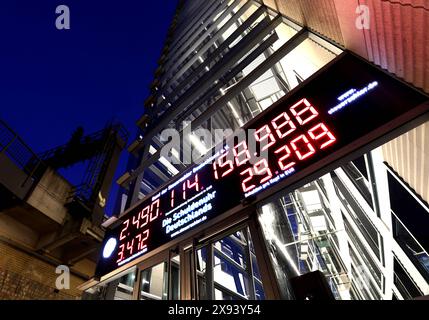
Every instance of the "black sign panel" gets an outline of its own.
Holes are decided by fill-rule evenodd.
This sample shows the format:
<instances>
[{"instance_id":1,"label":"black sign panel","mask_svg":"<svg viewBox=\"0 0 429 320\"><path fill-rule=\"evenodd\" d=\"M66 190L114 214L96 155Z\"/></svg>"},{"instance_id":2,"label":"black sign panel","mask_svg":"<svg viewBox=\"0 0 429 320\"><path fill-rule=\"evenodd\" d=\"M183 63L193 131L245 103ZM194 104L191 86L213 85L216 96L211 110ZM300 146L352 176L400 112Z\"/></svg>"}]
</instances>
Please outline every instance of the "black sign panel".
<instances>
[{"instance_id":1,"label":"black sign panel","mask_svg":"<svg viewBox=\"0 0 429 320\"><path fill-rule=\"evenodd\" d=\"M258 116L246 126L246 136L219 151L205 162L190 169L121 217L121 221L116 227L107 231L96 273L100 277L191 230L237 206L246 198L251 197L280 183L285 186L291 178L311 166L316 166L324 160L342 152L352 144L357 148L363 146L362 138L391 122L402 119L403 115L428 101L426 96L349 53L344 53L332 63ZM250 148L251 141L256 141L256 148Z\"/></svg>"}]
</instances>

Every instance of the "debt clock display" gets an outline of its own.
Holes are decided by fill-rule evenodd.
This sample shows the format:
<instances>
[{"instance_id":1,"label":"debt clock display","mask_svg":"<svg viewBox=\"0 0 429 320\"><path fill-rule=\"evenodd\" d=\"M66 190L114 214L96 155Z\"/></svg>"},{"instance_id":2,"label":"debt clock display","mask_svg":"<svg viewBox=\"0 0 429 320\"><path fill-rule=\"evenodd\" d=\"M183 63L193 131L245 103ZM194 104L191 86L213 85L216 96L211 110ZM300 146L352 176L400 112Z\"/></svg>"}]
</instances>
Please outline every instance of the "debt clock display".
<instances>
[{"instance_id":1,"label":"debt clock display","mask_svg":"<svg viewBox=\"0 0 429 320\"><path fill-rule=\"evenodd\" d=\"M192 167L158 190L120 217L119 222L107 230L96 272L98 276L104 275L167 243L193 229L237 206L247 198L252 198L278 184L287 186L290 179L306 169L315 167L327 159L332 159L348 150L358 149L380 134L386 134L389 124L402 125L427 111L422 105L427 104L428 97L350 53L343 53L328 65L255 118L244 127L246 134L242 139L224 146L202 163ZM251 142L257 148L250 148Z\"/></svg>"}]
</instances>

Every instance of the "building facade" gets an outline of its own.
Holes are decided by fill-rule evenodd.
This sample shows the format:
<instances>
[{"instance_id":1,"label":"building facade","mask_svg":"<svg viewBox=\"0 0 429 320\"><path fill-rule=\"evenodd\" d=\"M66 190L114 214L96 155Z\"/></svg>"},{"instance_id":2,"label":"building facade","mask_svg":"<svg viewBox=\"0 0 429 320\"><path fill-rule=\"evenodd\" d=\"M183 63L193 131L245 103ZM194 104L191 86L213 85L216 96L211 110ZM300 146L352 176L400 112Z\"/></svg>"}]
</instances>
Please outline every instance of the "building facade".
<instances>
[{"instance_id":1,"label":"building facade","mask_svg":"<svg viewBox=\"0 0 429 320\"><path fill-rule=\"evenodd\" d=\"M113 270L99 274L81 287L84 299L217 299L221 300L296 299L301 297L300 289L307 284L300 277L318 271L327 287L326 296L340 300L412 299L429 294L429 237L426 231L429 224L428 187L429 168L425 162L428 151L429 126L423 117L419 122L376 145L357 153L322 173L276 190L262 199L250 204L243 202L241 207L181 233L177 240L164 242L136 258L132 256ZM264 1L227 0L221 1L180 1L151 85L151 94L145 102L145 112L138 121L140 134L127 150L131 153L128 170L118 181L123 188L118 200L118 215L103 223L107 230L122 222L128 213L192 167L195 153L202 157L215 147L215 136L203 140L195 134L200 128L212 133L219 129L236 130L259 119L276 106L312 81L313 77L350 51L413 85L416 91L428 91L426 50L420 47L429 43L419 28L429 19L424 5L402 5L374 0L363 5L353 1L324 0L320 1ZM165 153L166 135L174 131L180 132L180 143ZM350 72L337 81L357 76ZM102 260L108 246L105 240ZM400 44L401 37L410 41ZM407 21L414 15L415 21Z\"/></svg>"}]
</instances>

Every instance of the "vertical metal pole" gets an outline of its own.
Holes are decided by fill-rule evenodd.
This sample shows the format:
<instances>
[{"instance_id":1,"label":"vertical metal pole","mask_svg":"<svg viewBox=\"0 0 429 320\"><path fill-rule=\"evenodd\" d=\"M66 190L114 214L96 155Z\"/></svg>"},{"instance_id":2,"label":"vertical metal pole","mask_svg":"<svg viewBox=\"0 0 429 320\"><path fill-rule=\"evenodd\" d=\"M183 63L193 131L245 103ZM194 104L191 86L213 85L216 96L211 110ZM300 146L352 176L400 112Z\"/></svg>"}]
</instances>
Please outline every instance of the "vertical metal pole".
<instances>
[{"instance_id":1,"label":"vertical metal pole","mask_svg":"<svg viewBox=\"0 0 429 320\"><path fill-rule=\"evenodd\" d=\"M135 283L133 289L133 300L139 300L140 298L140 294L141 276L142 270L138 267L136 268L136 272Z\"/></svg>"},{"instance_id":2,"label":"vertical metal pole","mask_svg":"<svg viewBox=\"0 0 429 320\"><path fill-rule=\"evenodd\" d=\"M254 247L259 269L261 275L265 298L273 300L276 299L282 299L281 291L278 284L275 271L270 258L267 250L262 232L260 229L257 219L257 213L253 213L249 222L249 228Z\"/></svg>"},{"instance_id":3,"label":"vertical metal pole","mask_svg":"<svg viewBox=\"0 0 429 320\"><path fill-rule=\"evenodd\" d=\"M198 281L197 260L197 240L193 238L193 244L191 250L190 257L191 255L191 277L190 282L191 280L192 298L194 300L198 300L200 299L200 295Z\"/></svg>"},{"instance_id":4,"label":"vertical metal pole","mask_svg":"<svg viewBox=\"0 0 429 320\"><path fill-rule=\"evenodd\" d=\"M4 147L0 152L0 154L4 153L13 143L18 137L16 134Z\"/></svg>"},{"instance_id":5,"label":"vertical metal pole","mask_svg":"<svg viewBox=\"0 0 429 320\"><path fill-rule=\"evenodd\" d=\"M205 274L206 282L206 300L213 300L214 298L214 256L213 243L210 242L206 247L207 249L207 257Z\"/></svg>"},{"instance_id":6,"label":"vertical metal pole","mask_svg":"<svg viewBox=\"0 0 429 320\"><path fill-rule=\"evenodd\" d=\"M141 183L143 179L144 174L144 170L143 170L134 181L131 185L129 190L128 197L125 210L126 209L127 209L134 205L139 199L139 195L141 187ZM151 139L144 146L143 152L140 163L144 162L148 157L149 155L149 151Z\"/></svg>"},{"instance_id":7,"label":"vertical metal pole","mask_svg":"<svg viewBox=\"0 0 429 320\"><path fill-rule=\"evenodd\" d=\"M198 299L197 280L196 270L195 263L195 248L196 247L192 246L186 249L181 248L180 251L180 300L194 300Z\"/></svg>"},{"instance_id":8,"label":"vertical metal pole","mask_svg":"<svg viewBox=\"0 0 429 320\"><path fill-rule=\"evenodd\" d=\"M243 231L244 233L247 245L246 246L246 271L249 277L248 286L249 300L256 300L255 285L252 260L250 245L250 234L247 226Z\"/></svg>"},{"instance_id":9,"label":"vertical metal pole","mask_svg":"<svg viewBox=\"0 0 429 320\"><path fill-rule=\"evenodd\" d=\"M168 258L167 271L168 269L167 276L167 296L168 300L172 300L172 289L171 291L172 285L172 279L171 275L172 271L172 251L170 248L168 251Z\"/></svg>"},{"instance_id":10,"label":"vertical metal pole","mask_svg":"<svg viewBox=\"0 0 429 320\"><path fill-rule=\"evenodd\" d=\"M191 280L189 276L191 275L191 252L188 251L190 250L185 251L182 247L180 250L180 267L179 271L180 275L180 300L190 300L192 299Z\"/></svg>"}]
</instances>

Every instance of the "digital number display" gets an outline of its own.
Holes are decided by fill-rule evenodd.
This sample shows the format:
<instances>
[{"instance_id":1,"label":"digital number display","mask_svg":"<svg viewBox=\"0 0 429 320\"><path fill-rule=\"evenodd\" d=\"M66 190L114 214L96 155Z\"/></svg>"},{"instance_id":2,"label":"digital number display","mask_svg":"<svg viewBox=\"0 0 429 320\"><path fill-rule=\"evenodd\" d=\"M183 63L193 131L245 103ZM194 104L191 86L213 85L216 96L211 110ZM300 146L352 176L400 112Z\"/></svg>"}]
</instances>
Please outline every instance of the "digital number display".
<instances>
[{"instance_id":1,"label":"digital number display","mask_svg":"<svg viewBox=\"0 0 429 320\"><path fill-rule=\"evenodd\" d=\"M216 180L222 179L238 170L240 178L241 190L246 198L256 190L274 177L293 173L296 166L310 159L321 151L335 144L337 140L334 134L323 121L317 108L307 98L303 98L288 108L274 115L272 119L255 130L253 135L235 144L232 150L227 150L213 162L213 175ZM261 155L257 151L252 155L248 148L248 141L256 141L256 146L261 152L266 151L266 157L257 160L253 158Z\"/></svg>"},{"instance_id":2,"label":"digital number display","mask_svg":"<svg viewBox=\"0 0 429 320\"><path fill-rule=\"evenodd\" d=\"M120 217L120 221L107 231L103 245L103 252L97 265L96 276L102 276L169 242L175 238L240 205L245 198L254 197L276 184L287 187L292 178L301 179L313 172L320 170L322 165L339 160L344 157L345 149L348 153L358 150L393 129L392 122L397 128L428 111L426 96L349 53L344 53L334 61L247 124L245 137L227 145L204 162L191 168Z\"/></svg>"}]
</instances>

